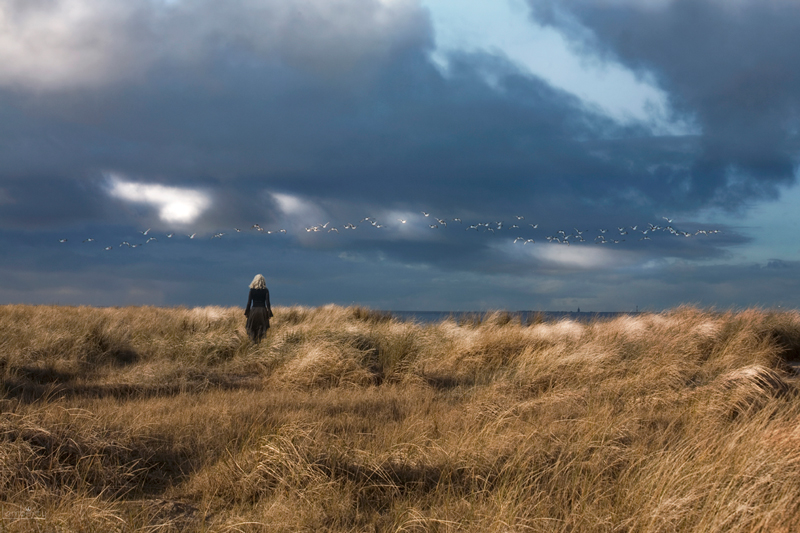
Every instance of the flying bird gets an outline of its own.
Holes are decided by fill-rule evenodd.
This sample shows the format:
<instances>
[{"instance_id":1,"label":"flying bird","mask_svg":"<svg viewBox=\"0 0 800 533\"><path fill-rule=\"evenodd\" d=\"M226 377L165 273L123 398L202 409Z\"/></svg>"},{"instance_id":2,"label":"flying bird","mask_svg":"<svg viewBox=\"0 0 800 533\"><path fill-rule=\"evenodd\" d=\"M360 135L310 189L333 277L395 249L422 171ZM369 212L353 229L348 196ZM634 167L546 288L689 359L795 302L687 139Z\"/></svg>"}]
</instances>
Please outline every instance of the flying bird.
<instances>
[{"instance_id":1,"label":"flying bird","mask_svg":"<svg viewBox=\"0 0 800 533\"><path fill-rule=\"evenodd\" d=\"M649 222L640 230L638 225L617 227L620 237L630 234L640 234L638 241L651 240L651 236L657 231L664 231L676 236L688 237L721 233L721 230L709 229L700 229L690 232L679 230L670 225L663 227ZM559 230L550 236L546 237L549 242L569 245L587 242L589 230L581 230L576 227L572 234L567 234L565 230ZM485 232L498 232L504 229L519 229L522 222L516 223L516 221L524 220L524 215L514 215L515 223L508 226L502 221L478 222L465 227L466 230L475 229L478 233L482 227ZM358 225L349 223L339 227L333 226L329 220L323 224L319 224L305 228L307 232L318 232L323 231L340 233L340 229L356 229ZM619 244L626 239L613 239L605 237L610 229L598 228L598 234L592 242L596 244ZM446 219L433 216L429 212L421 211L424 216L436 220L435 224L428 224L430 229L446 228L448 223ZM159 240L155 236L147 238L144 243L131 244L127 241L123 241L118 245L134 248ZM287 229L271 230L267 231L258 224L253 224L251 228L263 233L271 234L276 233L287 233ZM366 216L359 223L368 222L376 228L384 228L374 217ZM534 244L535 240L519 236L512 243ZM146 237L153 229L149 228L143 231L137 231ZM214 233L211 239L220 238L227 233ZM89 237L80 242L97 242L95 238ZM409 219L397 218L399 224L406 224ZM462 219L457 217L449 220L463 224ZM539 224L527 223L533 229L538 229ZM61 243L68 243L68 238L57 239ZM172 238L175 234L171 232L165 234L167 238ZM107 251L114 249L113 245L102 248ZM672 219L665 217L661 218L672 224ZM191 239L195 238L198 232L187 236ZM233 231L240 233L242 229L234 227Z\"/></svg>"}]
</instances>

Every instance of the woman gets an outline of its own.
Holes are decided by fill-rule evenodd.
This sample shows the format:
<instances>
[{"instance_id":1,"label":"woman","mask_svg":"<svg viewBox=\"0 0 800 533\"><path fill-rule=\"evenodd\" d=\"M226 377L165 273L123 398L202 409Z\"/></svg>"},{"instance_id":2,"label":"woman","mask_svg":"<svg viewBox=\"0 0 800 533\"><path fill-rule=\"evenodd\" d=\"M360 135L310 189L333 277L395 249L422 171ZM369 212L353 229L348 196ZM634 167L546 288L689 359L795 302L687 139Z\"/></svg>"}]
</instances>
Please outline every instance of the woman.
<instances>
[{"instance_id":1,"label":"woman","mask_svg":"<svg viewBox=\"0 0 800 533\"><path fill-rule=\"evenodd\" d=\"M268 290L263 275L257 274L249 286L250 287L247 305L245 312L247 318L246 329L251 339L257 343L263 338L270 326L268 321L273 315L271 309Z\"/></svg>"}]
</instances>

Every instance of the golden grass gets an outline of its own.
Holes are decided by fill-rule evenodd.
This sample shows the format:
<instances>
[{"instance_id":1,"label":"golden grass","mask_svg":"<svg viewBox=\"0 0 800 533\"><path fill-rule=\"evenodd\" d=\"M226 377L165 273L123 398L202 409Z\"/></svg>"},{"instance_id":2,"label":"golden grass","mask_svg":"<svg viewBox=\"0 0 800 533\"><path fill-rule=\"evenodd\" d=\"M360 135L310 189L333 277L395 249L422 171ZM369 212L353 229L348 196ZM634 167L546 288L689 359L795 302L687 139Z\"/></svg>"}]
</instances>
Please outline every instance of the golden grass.
<instances>
[{"instance_id":1,"label":"golden grass","mask_svg":"<svg viewBox=\"0 0 800 533\"><path fill-rule=\"evenodd\" d=\"M735 313L683 308L589 323L535 321L525 326L498 311L463 322L407 323L361 307L276 308L272 330L260 345L249 343L241 308L116 308L0 306L0 531L406 531L628 531L794 531L800 521L800 406L792 363L800 359L800 313L752 309Z\"/></svg>"}]
</instances>

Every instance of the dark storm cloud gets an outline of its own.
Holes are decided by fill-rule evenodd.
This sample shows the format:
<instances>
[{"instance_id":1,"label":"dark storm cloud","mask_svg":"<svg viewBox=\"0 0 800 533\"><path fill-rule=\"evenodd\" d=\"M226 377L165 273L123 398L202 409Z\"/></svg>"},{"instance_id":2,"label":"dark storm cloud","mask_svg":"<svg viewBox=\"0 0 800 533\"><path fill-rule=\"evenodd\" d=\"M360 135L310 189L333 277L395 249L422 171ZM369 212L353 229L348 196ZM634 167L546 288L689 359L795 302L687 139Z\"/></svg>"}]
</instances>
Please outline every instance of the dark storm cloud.
<instances>
[{"instance_id":1,"label":"dark storm cloud","mask_svg":"<svg viewBox=\"0 0 800 533\"><path fill-rule=\"evenodd\" d=\"M776 269L765 264L711 264L701 265L684 262L662 264L646 270L637 269L596 272L586 272L580 277L558 277L554 289L534 291L530 299L536 299L546 309L568 309L597 310L599 303L605 309L624 311L633 310L637 305L640 310L657 311L685 304L703 307L711 306L721 310L754 306L771 307L797 307L798 302L795 296L800 288L800 279L797 275L796 267Z\"/></svg>"},{"instance_id":2,"label":"dark storm cloud","mask_svg":"<svg viewBox=\"0 0 800 533\"><path fill-rule=\"evenodd\" d=\"M14 229L18 231L31 231L39 229L52 229L103 223L113 224L115 214L105 194L92 184L77 180L68 180L45 176L36 176L25 179L15 179L2 182L2 200L0 200L0 227Z\"/></svg>"},{"instance_id":3,"label":"dark storm cloud","mask_svg":"<svg viewBox=\"0 0 800 533\"><path fill-rule=\"evenodd\" d=\"M251 22L240 32L231 21L266 15L254 3L240 2L227 7L222 17L209 2L182 8L160 25L130 22L143 13L131 14L121 28L122 40L132 40L137 28L176 33L169 39L157 33L167 50L146 69L141 66L135 80L119 81L127 73L110 63L101 71L110 81L83 87L71 78L45 91L20 91L18 85L8 85L2 96L8 116L0 135L16 148L2 155L7 177L30 180L42 176L95 179L108 169L141 181L200 185L217 189L261 186L327 201L361 202L364 206L413 205L457 213L474 212L497 218L506 210L528 210L569 225L582 222L563 214L580 212L587 219L607 218L608 205L626 204L626 218L651 218L654 209L669 210L686 203L687 170L698 155L697 138L654 139L645 127L623 126L587 108L575 97L521 72L508 62L487 54L464 54L451 56L448 75L444 75L428 60L433 38L424 16L411 9L407 24L385 39L366 34L361 41L378 42L379 53L358 52L363 42L341 45L348 40L334 34L330 51L316 38L259 37ZM312 35L322 20L290 13L280 28L286 34ZM368 2L348 2L354 19L369 17L352 6L376 6ZM185 20L209 21L214 30L200 31ZM171 50L175 42L193 44L183 56ZM229 202L231 216L243 210L241 202ZM106 24L119 24L117 12L107 14Z\"/></svg>"},{"instance_id":4,"label":"dark storm cloud","mask_svg":"<svg viewBox=\"0 0 800 533\"><path fill-rule=\"evenodd\" d=\"M777 197L777 186L793 182L798 164L800 108L800 4L784 0L728 2L721 0L670 0L655 2L570 0L556 3L545 0L529 0L536 18L567 31L574 41L591 54L615 60L644 75L652 76L667 93L675 112L691 117L701 129L700 150L687 170L685 181L695 205L712 201L733 208L746 199Z\"/></svg>"},{"instance_id":5,"label":"dark storm cloud","mask_svg":"<svg viewBox=\"0 0 800 533\"><path fill-rule=\"evenodd\" d=\"M479 52L451 54L446 73L429 60L435 37L425 12L414 3L353 0L163 2L146 0L118 3L84 0L85 12L69 10L66 1L5 3L0 9L14 30L0 37L0 228L9 253L0 264L15 284L0 291L0 300L54 301L40 280L83 287L85 296L67 291L60 301L97 304L242 302L227 291L231 283L243 286L261 269L284 302L360 301L380 308L472 308L503 307L560 309L578 291L585 302L608 302L607 308L633 308L633 287L643 288L646 278L625 281L644 264L666 265L665 257L685 261L725 258L729 246L746 242L732 227L715 236L684 238L663 234L645 243L631 237L619 245L548 245L545 236L585 229L590 242L603 229L662 224L662 215L686 214L676 227L693 232L706 226L690 223L692 210L715 202L733 206L752 195L768 196L791 178L796 146L795 74L779 74L757 62L771 49L746 32L756 67L703 48L680 42L674 52L650 13L623 6L599 8L576 2L567 5L596 35L585 43L592 53L609 54L633 68L654 73L673 101L676 113L694 116L702 131L693 135L655 136L647 124L621 124L497 55ZM160 204L114 196L112 175L128 183L153 184L205 194L211 201L195 221L166 221ZM363 227L351 234L307 235L304 225L356 222L368 215L397 226L395 212L419 214L422 209L450 220L450 227L416 233ZM692 9L680 1L665 8L690 43L712 21L717 5L701 1L695 28L687 20ZM469 223L504 221L502 232L469 232L451 220L457 216ZM133 250L119 245L150 226L160 241ZM630 28L633 37L617 36L626 12L642 19L644 29ZM266 236L248 228L254 223L291 230L284 237ZM726 61L720 81L702 69L718 60ZM675 303L674 288L664 288L653 301ZM291 213L273 193L283 194L302 207ZM794 43L786 20L774 39ZM771 3L760 16L762 27L778 14ZM517 237L535 238L537 248L511 243ZM515 215L526 216L519 230L510 230ZM753 79L763 75L772 85L763 89ZM782 51L778 67L791 59L793 52ZM466 294L458 283L481 286ZM209 238L217 230L227 232L223 239ZM97 246L81 242L88 236L97 238Z\"/></svg>"}]
</instances>

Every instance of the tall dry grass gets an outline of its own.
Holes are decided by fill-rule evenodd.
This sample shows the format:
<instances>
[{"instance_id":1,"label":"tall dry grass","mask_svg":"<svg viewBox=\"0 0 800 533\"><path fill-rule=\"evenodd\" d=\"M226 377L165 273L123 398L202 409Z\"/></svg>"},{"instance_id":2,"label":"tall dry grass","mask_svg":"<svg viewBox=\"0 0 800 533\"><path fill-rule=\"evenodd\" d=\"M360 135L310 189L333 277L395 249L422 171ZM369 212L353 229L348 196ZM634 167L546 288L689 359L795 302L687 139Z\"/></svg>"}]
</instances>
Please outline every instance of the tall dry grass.
<instances>
[{"instance_id":1,"label":"tall dry grass","mask_svg":"<svg viewBox=\"0 0 800 533\"><path fill-rule=\"evenodd\" d=\"M254 346L245 334L241 308L117 308L0 306L0 531L8 531L702 531L794 531L800 521L800 405L792 363L800 359L800 315L796 312L719 312L687 308L586 323L569 321L520 324L506 313L491 313L459 323L418 324L359 307L276 307L273 327L264 342Z\"/></svg>"}]
</instances>

